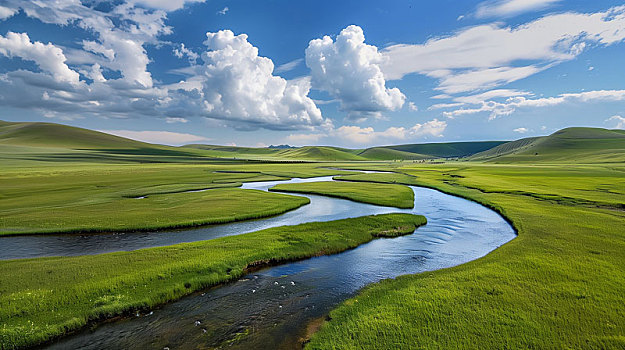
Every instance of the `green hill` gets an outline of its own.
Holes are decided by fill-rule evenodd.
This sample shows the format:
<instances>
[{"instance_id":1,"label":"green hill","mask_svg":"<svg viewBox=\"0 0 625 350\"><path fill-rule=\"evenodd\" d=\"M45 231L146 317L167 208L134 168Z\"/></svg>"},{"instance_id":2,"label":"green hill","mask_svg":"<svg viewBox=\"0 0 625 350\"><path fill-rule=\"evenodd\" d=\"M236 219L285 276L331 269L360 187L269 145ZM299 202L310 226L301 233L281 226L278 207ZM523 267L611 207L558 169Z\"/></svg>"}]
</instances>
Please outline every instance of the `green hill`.
<instances>
[{"instance_id":1,"label":"green hill","mask_svg":"<svg viewBox=\"0 0 625 350\"><path fill-rule=\"evenodd\" d=\"M358 155L366 158L372 160L420 160L424 159L433 158L431 156L408 152L382 147L372 147L374 148L369 148L359 153Z\"/></svg>"},{"instance_id":2,"label":"green hill","mask_svg":"<svg viewBox=\"0 0 625 350\"><path fill-rule=\"evenodd\" d=\"M508 141L479 141L475 142L459 142L437 143L412 144L378 147L422 155L428 158L445 158L466 157L492 148L498 146L507 142Z\"/></svg>"},{"instance_id":3,"label":"green hill","mask_svg":"<svg viewBox=\"0 0 625 350\"><path fill-rule=\"evenodd\" d=\"M469 159L474 160L482 160L505 163L518 162L563 162L586 163L608 163L625 161L625 130L612 130L597 128L590 128L574 127L560 130L548 136L523 139L506 143L481 153L476 154Z\"/></svg>"},{"instance_id":4,"label":"green hill","mask_svg":"<svg viewBox=\"0 0 625 350\"><path fill-rule=\"evenodd\" d=\"M38 147L67 148L72 149L103 149L137 148L155 147L153 145L108 134L91 130L51 123L25 122L3 122L0 123L0 145L8 145Z\"/></svg>"},{"instance_id":5,"label":"green hill","mask_svg":"<svg viewBox=\"0 0 625 350\"><path fill-rule=\"evenodd\" d=\"M93 162L108 162L113 161L134 162L155 162L204 161L214 159L213 157L198 150L189 149L146 143L91 130L54 123L26 122L10 122L0 121L0 158L5 160L22 161L65 161L76 162L80 161Z\"/></svg>"},{"instance_id":6,"label":"green hill","mask_svg":"<svg viewBox=\"0 0 625 350\"><path fill-rule=\"evenodd\" d=\"M326 146L306 146L301 148L287 149L283 150L276 155L279 157L289 159L321 160L322 161L356 161L369 160L351 152L353 150L347 150L339 148Z\"/></svg>"}]
</instances>

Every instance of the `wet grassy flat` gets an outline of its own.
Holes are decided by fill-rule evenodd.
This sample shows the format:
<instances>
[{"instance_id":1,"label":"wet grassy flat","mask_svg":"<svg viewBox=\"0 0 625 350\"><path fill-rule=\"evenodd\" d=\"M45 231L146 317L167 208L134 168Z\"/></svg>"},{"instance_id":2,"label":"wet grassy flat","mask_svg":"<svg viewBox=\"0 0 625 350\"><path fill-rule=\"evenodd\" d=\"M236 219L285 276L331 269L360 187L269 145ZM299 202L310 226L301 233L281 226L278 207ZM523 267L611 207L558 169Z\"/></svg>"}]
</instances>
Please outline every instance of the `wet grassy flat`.
<instances>
[{"instance_id":1,"label":"wet grassy flat","mask_svg":"<svg viewBox=\"0 0 625 350\"><path fill-rule=\"evenodd\" d=\"M406 186L393 184L345 182L315 182L313 183L299 183L279 184L271 188L270 191L275 191L316 194L341 198L372 204L402 208L414 208L414 194L412 190Z\"/></svg>"}]
</instances>

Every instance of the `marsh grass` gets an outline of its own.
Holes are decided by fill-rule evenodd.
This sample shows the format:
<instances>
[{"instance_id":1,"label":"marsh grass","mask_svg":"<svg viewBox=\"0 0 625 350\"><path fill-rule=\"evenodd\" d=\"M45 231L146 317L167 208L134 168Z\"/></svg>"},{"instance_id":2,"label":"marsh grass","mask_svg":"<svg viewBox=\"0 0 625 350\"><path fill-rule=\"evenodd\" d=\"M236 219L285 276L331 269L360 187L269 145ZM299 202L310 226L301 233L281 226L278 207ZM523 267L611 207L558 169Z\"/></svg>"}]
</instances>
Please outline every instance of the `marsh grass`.
<instances>
[{"instance_id":1,"label":"marsh grass","mask_svg":"<svg viewBox=\"0 0 625 350\"><path fill-rule=\"evenodd\" d=\"M295 260L318 255L337 253L357 246L378 237L391 237L411 233L427 220L422 216L403 214L386 214L333 221L279 227L236 236L156 248L89 256L44 258L6 261L0 263L0 348L7 349L34 345L68 333L89 323L138 310L144 310L207 287L235 279L243 275L247 268Z\"/></svg>"}]
</instances>

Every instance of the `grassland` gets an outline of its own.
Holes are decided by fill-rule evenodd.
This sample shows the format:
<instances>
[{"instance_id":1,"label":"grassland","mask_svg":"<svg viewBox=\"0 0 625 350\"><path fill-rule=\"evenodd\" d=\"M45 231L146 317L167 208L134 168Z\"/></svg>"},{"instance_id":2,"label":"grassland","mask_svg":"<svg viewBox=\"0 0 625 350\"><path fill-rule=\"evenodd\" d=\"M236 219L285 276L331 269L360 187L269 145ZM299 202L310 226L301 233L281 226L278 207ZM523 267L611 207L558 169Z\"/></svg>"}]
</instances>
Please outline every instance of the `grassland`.
<instances>
[{"instance_id":1,"label":"grassland","mask_svg":"<svg viewBox=\"0 0 625 350\"><path fill-rule=\"evenodd\" d=\"M272 264L324 254L331 254L355 247L378 237L391 237L410 233L427 221L424 217L406 214L388 214L327 222L278 227L237 236L171 246L90 256L43 258L0 262L0 348L8 349L41 343L84 326L90 322L155 306L209 286L238 278L250 267Z\"/></svg>"},{"instance_id":2,"label":"grassland","mask_svg":"<svg viewBox=\"0 0 625 350\"><path fill-rule=\"evenodd\" d=\"M513 349L594 348L625 349L625 314L621 306L625 304L625 213L622 208L625 201L625 166L621 164L522 164L447 163L440 165L406 165L397 169L403 174L367 174L347 176L348 180L368 180L423 185L474 200L497 210L510 220L518 231L519 237L478 260L452 268L387 280L364 289L358 296L345 302L330 314L331 320L325 324L308 345L308 349L359 349L402 348L445 349L465 348L478 349L502 348Z\"/></svg>"},{"instance_id":3,"label":"grassland","mask_svg":"<svg viewBox=\"0 0 625 350\"><path fill-rule=\"evenodd\" d=\"M270 191L276 191L300 193L317 194L334 197L348 199L360 202L384 206L389 206L401 208L414 208L414 192L408 187L401 185L391 184L371 183L329 182L299 183L279 184L271 188Z\"/></svg>"},{"instance_id":4,"label":"grassland","mask_svg":"<svg viewBox=\"0 0 625 350\"><path fill-rule=\"evenodd\" d=\"M308 203L307 198L236 188L243 182L277 180L295 177L305 177L349 173L326 168L320 164L111 164L56 162L56 166L6 167L0 174L0 234L23 234L34 233L150 230L218 223L276 215ZM203 192L184 192L207 189Z\"/></svg>"}]
</instances>

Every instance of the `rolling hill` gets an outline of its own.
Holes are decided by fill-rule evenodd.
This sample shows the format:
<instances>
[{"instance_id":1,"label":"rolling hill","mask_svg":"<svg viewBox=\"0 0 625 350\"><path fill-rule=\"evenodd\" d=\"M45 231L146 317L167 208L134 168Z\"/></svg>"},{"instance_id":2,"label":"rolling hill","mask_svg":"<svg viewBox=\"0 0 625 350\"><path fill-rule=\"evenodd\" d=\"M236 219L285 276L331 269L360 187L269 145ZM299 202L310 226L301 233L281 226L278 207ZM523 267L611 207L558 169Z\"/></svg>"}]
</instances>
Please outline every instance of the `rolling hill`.
<instances>
[{"instance_id":1,"label":"rolling hill","mask_svg":"<svg viewBox=\"0 0 625 350\"><path fill-rule=\"evenodd\" d=\"M146 143L91 130L52 123L26 122L8 122L0 121L0 144L20 146L61 148L78 149L109 149L132 148L137 149L155 146Z\"/></svg>"},{"instance_id":2,"label":"rolling hill","mask_svg":"<svg viewBox=\"0 0 625 350\"><path fill-rule=\"evenodd\" d=\"M473 155L468 159L495 162L508 163L517 162L574 162L597 163L625 162L625 130L612 130L597 128L572 127L560 130L548 136L527 138L505 143L488 150Z\"/></svg>"},{"instance_id":3,"label":"rolling hill","mask_svg":"<svg viewBox=\"0 0 625 350\"><path fill-rule=\"evenodd\" d=\"M498 146L507 142L508 141L478 141L474 142L459 142L437 143L410 144L378 147L416 154L422 155L428 158L445 158L466 157L492 148Z\"/></svg>"}]
</instances>

